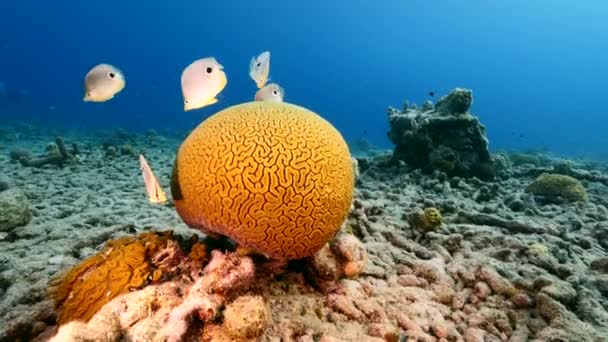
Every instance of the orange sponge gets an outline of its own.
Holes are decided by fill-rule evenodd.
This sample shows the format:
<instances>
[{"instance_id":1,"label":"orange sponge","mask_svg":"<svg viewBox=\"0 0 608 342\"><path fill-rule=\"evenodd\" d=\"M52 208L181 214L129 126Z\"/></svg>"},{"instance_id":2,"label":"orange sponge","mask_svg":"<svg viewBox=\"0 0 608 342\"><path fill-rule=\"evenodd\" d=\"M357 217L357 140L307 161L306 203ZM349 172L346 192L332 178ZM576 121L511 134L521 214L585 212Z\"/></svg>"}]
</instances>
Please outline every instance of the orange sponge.
<instances>
[{"instance_id":1,"label":"orange sponge","mask_svg":"<svg viewBox=\"0 0 608 342\"><path fill-rule=\"evenodd\" d=\"M285 260L306 257L320 249L337 231L344 220L352 201L354 182L353 168L348 147L340 133L327 121L309 110L292 104L257 101L230 107L215 114L199 125L187 138L179 149L173 172L171 188L176 209L186 224L211 234L228 236L243 247L250 248L275 259Z\"/></svg>"}]
</instances>

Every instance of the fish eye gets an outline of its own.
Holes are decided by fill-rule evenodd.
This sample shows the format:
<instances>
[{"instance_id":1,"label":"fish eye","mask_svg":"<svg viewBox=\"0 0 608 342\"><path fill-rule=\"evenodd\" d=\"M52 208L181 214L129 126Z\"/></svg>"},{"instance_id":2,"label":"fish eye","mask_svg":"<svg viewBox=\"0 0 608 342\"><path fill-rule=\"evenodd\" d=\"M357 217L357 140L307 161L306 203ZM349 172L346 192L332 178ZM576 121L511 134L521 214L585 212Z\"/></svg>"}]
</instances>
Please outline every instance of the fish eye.
<instances>
[{"instance_id":1,"label":"fish eye","mask_svg":"<svg viewBox=\"0 0 608 342\"><path fill-rule=\"evenodd\" d=\"M109 78L113 79L115 77L115 73L111 72L108 73Z\"/></svg>"},{"instance_id":2,"label":"fish eye","mask_svg":"<svg viewBox=\"0 0 608 342\"><path fill-rule=\"evenodd\" d=\"M273 90L273 94L276 95L278 95L278 91L277 90Z\"/></svg>"},{"instance_id":3,"label":"fish eye","mask_svg":"<svg viewBox=\"0 0 608 342\"><path fill-rule=\"evenodd\" d=\"M213 70L213 68L211 67L207 67L206 69L206 73L209 74L211 74Z\"/></svg>"},{"instance_id":4,"label":"fish eye","mask_svg":"<svg viewBox=\"0 0 608 342\"><path fill-rule=\"evenodd\" d=\"M259 62L255 65L258 67L262 66L261 65L261 62Z\"/></svg>"}]
</instances>

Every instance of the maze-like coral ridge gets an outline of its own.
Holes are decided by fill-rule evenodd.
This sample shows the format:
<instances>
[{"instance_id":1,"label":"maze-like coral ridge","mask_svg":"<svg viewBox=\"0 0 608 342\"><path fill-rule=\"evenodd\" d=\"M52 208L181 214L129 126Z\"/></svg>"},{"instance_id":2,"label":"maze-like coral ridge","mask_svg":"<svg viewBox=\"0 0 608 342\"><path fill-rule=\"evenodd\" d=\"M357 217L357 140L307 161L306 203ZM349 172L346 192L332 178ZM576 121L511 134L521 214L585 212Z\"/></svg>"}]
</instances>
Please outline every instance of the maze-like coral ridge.
<instances>
[{"instance_id":1,"label":"maze-like coral ridge","mask_svg":"<svg viewBox=\"0 0 608 342\"><path fill-rule=\"evenodd\" d=\"M88 258L73 268L63 277L55 279L56 284L52 284L51 291L59 309L58 324L64 324L73 320L88 321L102 306L121 294L143 287L148 281L154 270L149 260L152 255L165 246L171 235L170 231L161 233L143 233L136 237L127 237L110 241L105 246L99 253Z\"/></svg>"},{"instance_id":2,"label":"maze-like coral ridge","mask_svg":"<svg viewBox=\"0 0 608 342\"><path fill-rule=\"evenodd\" d=\"M177 210L187 224L207 232L228 236L245 247L252 248L276 259L297 259L313 254L336 233L344 219L352 200L354 180L351 158L346 144L339 132L328 122L316 114L301 107L284 103L252 102L228 108L209 118L199 125L183 143L178 153L172 187Z\"/></svg>"}]
</instances>

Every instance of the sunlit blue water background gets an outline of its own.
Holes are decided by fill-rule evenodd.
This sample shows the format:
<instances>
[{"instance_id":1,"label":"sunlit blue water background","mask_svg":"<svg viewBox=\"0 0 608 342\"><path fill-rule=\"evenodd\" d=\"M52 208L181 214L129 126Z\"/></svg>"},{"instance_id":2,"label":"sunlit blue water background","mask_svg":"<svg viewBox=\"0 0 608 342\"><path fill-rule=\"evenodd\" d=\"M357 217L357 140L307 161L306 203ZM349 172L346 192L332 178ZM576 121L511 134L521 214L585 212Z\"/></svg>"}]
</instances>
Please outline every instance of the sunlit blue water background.
<instances>
[{"instance_id":1,"label":"sunlit blue water background","mask_svg":"<svg viewBox=\"0 0 608 342\"><path fill-rule=\"evenodd\" d=\"M0 2L0 81L6 85L8 95L0 100L0 117L4 123L16 120L34 121L46 125L89 128L122 127L131 129L174 128L185 131L213 113L229 105L251 100L256 89L247 72L249 59L264 50L271 50L271 78L286 88L287 101L305 106L327 117L349 140L364 136L375 144L390 147L387 137L386 106L400 107L405 99L420 103L429 98L428 91L441 95L455 87L473 88L475 98L473 110L487 127L491 149L545 149L575 155L608 156L608 19L608 1L450 0L340 1L235 1L169 0L129 1L122 0L80 1L9 0ZM181 71L194 59L213 55L224 65L229 80L218 104L193 112L183 112L179 81ZM104 61L123 69L128 85L113 101L101 104L82 103L82 79L89 68Z\"/></svg>"}]
</instances>

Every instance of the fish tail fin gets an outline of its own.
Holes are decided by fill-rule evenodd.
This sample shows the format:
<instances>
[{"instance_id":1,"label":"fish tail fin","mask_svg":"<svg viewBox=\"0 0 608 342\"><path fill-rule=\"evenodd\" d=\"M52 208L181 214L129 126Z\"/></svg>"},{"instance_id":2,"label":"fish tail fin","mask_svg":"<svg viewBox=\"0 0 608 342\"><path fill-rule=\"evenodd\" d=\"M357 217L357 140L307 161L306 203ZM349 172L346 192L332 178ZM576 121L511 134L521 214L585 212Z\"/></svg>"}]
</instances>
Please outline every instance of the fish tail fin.
<instances>
[{"instance_id":1,"label":"fish tail fin","mask_svg":"<svg viewBox=\"0 0 608 342\"><path fill-rule=\"evenodd\" d=\"M250 61L249 70L249 74L251 78L255 80L255 70L256 58L254 57L252 57Z\"/></svg>"}]
</instances>

